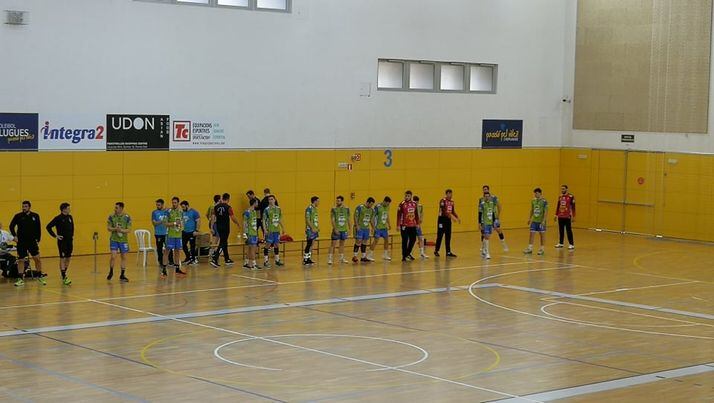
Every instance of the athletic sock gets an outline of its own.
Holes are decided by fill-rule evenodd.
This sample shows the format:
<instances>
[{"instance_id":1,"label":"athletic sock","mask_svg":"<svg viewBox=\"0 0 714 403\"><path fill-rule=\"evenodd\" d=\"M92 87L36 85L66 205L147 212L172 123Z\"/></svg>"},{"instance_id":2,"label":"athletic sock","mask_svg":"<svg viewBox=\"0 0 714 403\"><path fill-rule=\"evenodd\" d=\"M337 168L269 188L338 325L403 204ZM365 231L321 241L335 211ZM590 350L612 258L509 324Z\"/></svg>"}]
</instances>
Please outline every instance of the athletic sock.
<instances>
[{"instance_id":1,"label":"athletic sock","mask_svg":"<svg viewBox=\"0 0 714 403\"><path fill-rule=\"evenodd\" d=\"M500 240L503 241L505 237L503 233L499 233L498 235Z\"/></svg>"}]
</instances>

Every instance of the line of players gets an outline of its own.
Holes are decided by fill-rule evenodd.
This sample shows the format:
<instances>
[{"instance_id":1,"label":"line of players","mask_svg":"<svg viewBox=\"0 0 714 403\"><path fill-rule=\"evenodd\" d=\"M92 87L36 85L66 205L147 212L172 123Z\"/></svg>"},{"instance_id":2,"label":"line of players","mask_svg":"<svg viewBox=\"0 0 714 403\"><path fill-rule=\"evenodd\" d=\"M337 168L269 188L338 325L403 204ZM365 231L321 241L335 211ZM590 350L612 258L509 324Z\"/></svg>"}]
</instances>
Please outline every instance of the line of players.
<instances>
[{"instance_id":1,"label":"line of players","mask_svg":"<svg viewBox=\"0 0 714 403\"><path fill-rule=\"evenodd\" d=\"M372 262L379 239L383 240L385 261L391 260L389 253L389 233L391 229L389 209L392 200L387 195L379 205L372 196L357 207L351 219L349 207L344 206L344 197L338 196L330 214L332 229L327 263L332 265L335 248L339 250L339 263L347 263L344 254L344 245L350 232L355 237L352 261ZM151 217L155 232L159 264L162 276L167 277L167 265L172 265L177 276L187 275L181 268L182 264L197 264L196 236L200 234L201 215L186 202L173 196L170 209L164 209L164 200L158 199ZM244 268L257 269L256 259L259 227L265 236L264 267L269 268L269 252L273 251L276 266L283 266L279 252L279 245L285 232L280 208L274 195L266 188L263 201L255 197L252 191L247 192L250 208L243 213L243 237L248 248ZM10 226L10 233L0 230L0 245L6 248L8 243L16 239L18 256L28 265L28 256L34 260L40 281L44 284L39 248L41 227L39 215L31 211L31 202L22 201L22 211L14 216ZM421 229L424 213L418 197L406 190L404 200L398 205L396 222L402 237L402 261L414 260L412 253L415 242L419 242L420 256L426 259L424 238ZM110 234L110 266L107 280L112 280L116 261L120 261L120 281L128 282L126 275L126 256L129 251L128 238L132 223L130 216L124 212L124 202L117 202L107 221L107 230ZM225 264L230 267L233 263L228 254L228 238L230 234L230 222L239 223L229 204L230 194L214 195L214 205L209 207L206 217L209 221L212 235L219 241L209 261L214 268L220 267L218 259L223 252ZM509 251L499 221L502 209L499 199L490 193L490 188L485 184L478 206L478 220L482 238L481 255L490 260L490 238L494 231L498 233L504 251ZM70 213L70 203L61 203L59 214L45 227L49 234L57 240L62 281L66 285L72 284L67 275L73 249L74 221ZM439 203L438 229L434 255L438 257L442 239L445 236L447 257L457 257L451 251L451 221L461 222L455 210L452 191L448 188ZM540 188L535 188L528 221L530 233L529 244L523 253L532 254L535 234L540 233L540 246L538 254L544 254L545 232L548 206ZM559 224L560 240L555 248L563 248L564 230L568 232L569 250L575 249L571 225L575 218L575 198L568 191L567 185L562 185L555 217ZM312 265L312 247L319 234L318 208L320 199L314 195L305 211L306 243L303 258L303 265ZM20 286L25 283L20 275L15 285ZM181 263L180 249L186 254L186 259ZM165 247L169 251L166 263L163 252Z\"/></svg>"}]
</instances>

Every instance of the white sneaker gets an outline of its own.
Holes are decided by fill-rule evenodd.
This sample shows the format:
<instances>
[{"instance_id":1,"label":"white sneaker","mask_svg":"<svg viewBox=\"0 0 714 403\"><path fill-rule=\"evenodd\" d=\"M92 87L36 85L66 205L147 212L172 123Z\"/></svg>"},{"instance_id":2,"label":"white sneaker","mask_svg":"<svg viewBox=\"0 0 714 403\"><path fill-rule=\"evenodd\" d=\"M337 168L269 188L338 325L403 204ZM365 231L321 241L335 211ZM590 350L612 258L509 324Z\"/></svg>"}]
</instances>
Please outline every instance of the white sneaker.
<instances>
[{"instance_id":1,"label":"white sneaker","mask_svg":"<svg viewBox=\"0 0 714 403\"><path fill-rule=\"evenodd\" d=\"M530 248L526 248L523 252L525 254L532 254L533 252L534 251Z\"/></svg>"},{"instance_id":2,"label":"white sneaker","mask_svg":"<svg viewBox=\"0 0 714 403\"><path fill-rule=\"evenodd\" d=\"M543 254L544 256L544 251L545 250L541 249L537 252L537 254L542 256Z\"/></svg>"},{"instance_id":3,"label":"white sneaker","mask_svg":"<svg viewBox=\"0 0 714 403\"><path fill-rule=\"evenodd\" d=\"M385 255L384 258L385 261L390 261L392 260L391 256L387 255Z\"/></svg>"},{"instance_id":4,"label":"white sneaker","mask_svg":"<svg viewBox=\"0 0 714 403\"><path fill-rule=\"evenodd\" d=\"M376 260L371 256L367 256L366 259L371 262L373 262Z\"/></svg>"},{"instance_id":5,"label":"white sneaker","mask_svg":"<svg viewBox=\"0 0 714 403\"><path fill-rule=\"evenodd\" d=\"M558 243L558 244L555 245L555 248L563 248L563 244Z\"/></svg>"},{"instance_id":6,"label":"white sneaker","mask_svg":"<svg viewBox=\"0 0 714 403\"><path fill-rule=\"evenodd\" d=\"M575 248L575 246L573 245L569 245L568 248L570 250L574 250Z\"/></svg>"},{"instance_id":7,"label":"white sneaker","mask_svg":"<svg viewBox=\"0 0 714 403\"><path fill-rule=\"evenodd\" d=\"M421 258L423 259L427 259L430 257L424 254L421 254Z\"/></svg>"},{"instance_id":8,"label":"white sneaker","mask_svg":"<svg viewBox=\"0 0 714 403\"><path fill-rule=\"evenodd\" d=\"M340 259L340 263L343 264L349 263L348 259L347 261L344 257Z\"/></svg>"},{"instance_id":9,"label":"white sneaker","mask_svg":"<svg viewBox=\"0 0 714 403\"><path fill-rule=\"evenodd\" d=\"M327 264L330 265L334 264L333 263L332 259L331 258L327 260Z\"/></svg>"},{"instance_id":10,"label":"white sneaker","mask_svg":"<svg viewBox=\"0 0 714 403\"><path fill-rule=\"evenodd\" d=\"M490 254L486 253L485 256L486 259L491 259L491 258Z\"/></svg>"},{"instance_id":11,"label":"white sneaker","mask_svg":"<svg viewBox=\"0 0 714 403\"><path fill-rule=\"evenodd\" d=\"M504 240L504 242L502 242L503 252L508 252L509 250L508 246L507 245Z\"/></svg>"}]
</instances>

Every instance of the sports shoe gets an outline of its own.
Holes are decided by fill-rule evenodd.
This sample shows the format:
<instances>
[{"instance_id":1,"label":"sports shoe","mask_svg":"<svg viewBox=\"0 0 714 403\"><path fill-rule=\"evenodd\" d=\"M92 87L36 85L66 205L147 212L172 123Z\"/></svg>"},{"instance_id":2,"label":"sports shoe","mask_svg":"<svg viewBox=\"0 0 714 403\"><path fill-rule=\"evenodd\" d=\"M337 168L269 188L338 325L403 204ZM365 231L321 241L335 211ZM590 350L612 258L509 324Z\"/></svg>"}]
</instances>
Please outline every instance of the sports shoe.
<instances>
[{"instance_id":1,"label":"sports shoe","mask_svg":"<svg viewBox=\"0 0 714 403\"><path fill-rule=\"evenodd\" d=\"M332 259L330 257L327 261L327 262L328 265L332 265L333 263Z\"/></svg>"},{"instance_id":2,"label":"sports shoe","mask_svg":"<svg viewBox=\"0 0 714 403\"><path fill-rule=\"evenodd\" d=\"M563 244L559 243L555 245L555 248L563 248Z\"/></svg>"},{"instance_id":3,"label":"sports shoe","mask_svg":"<svg viewBox=\"0 0 714 403\"><path fill-rule=\"evenodd\" d=\"M187 273L183 271L179 268L177 267L175 270L175 274L178 275L184 275L184 277Z\"/></svg>"},{"instance_id":4,"label":"sports shoe","mask_svg":"<svg viewBox=\"0 0 714 403\"><path fill-rule=\"evenodd\" d=\"M195 258L191 260L190 265L194 265L194 266L199 264L198 258Z\"/></svg>"},{"instance_id":5,"label":"sports shoe","mask_svg":"<svg viewBox=\"0 0 714 403\"><path fill-rule=\"evenodd\" d=\"M485 255L485 259L491 259L491 257L489 253L486 253Z\"/></svg>"},{"instance_id":6,"label":"sports shoe","mask_svg":"<svg viewBox=\"0 0 714 403\"><path fill-rule=\"evenodd\" d=\"M129 280L126 276L122 274L120 277L120 281L125 283L128 282L129 282Z\"/></svg>"},{"instance_id":7,"label":"sports shoe","mask_svg":"<svg viewBox=\"0 0 714 403\"><path fill-rule=\"evenodd\" d=\"M68 278L70 277L65 277L62 281L63 284L67 286L72 284L72 281Z\"/></svg>"},{"instance_id":8,"label":"sports shoe","mask_svg":"<svg viewBox=\"0 0 714 403\"><path fill-rule=\"evenodd\" d=\"M452 258L456 258L458 256L450 252L449 251L446 255L446 257Z\"/></svg>"},{"instance_id":9,"label":"sports shoe","mask_svg":"<svg viewBox=\"0 0 714 403\"><path fill-rule=\"evenodd\" d=\"M372 262L376 261L375 260L372 256L367 256L367 261Z\"/></svg>"},{"instance_id":10,"label":"sports shoe","mask_svg":"<svg viewBox=\"0 0 714 403\"><path fill-rule=\"evenodd\" d=\"M225 265L228 266L232 266L234 263L234 261L229 259L227 260L225 260Z\"/></svg>"},{"instance_id":11,"label":"sports shoe","mask_svg":"<svg viewBox=\"0 0 714 403\"><path fill-rule=\"evenodd\" d=\"M434 251L434 253L433 253L435 257L439 257L440 255L438 251Z\"/></svg>"},{"instance_id":12,"label":"sports shoe","mask_svg":"<svg viewBox=\"0 0 714 403\"><path fill-rule=\"evenodd\" d=\"M423 259L427 259L430 257L424 254L420 254L420 257Z\"/></svg>"},{"instance_id":13,"label":"sports shoe","mask_svg":"<svg viewBox=\"0 0 714 403\"><path fill-rule=\"evenodd\" d=\"M275 265L278 266L284 266L284 263L283 262L278 260L278 261L275 262Z\"/></svg>"},{"instance_id":14,"label":"sports shoe","mask_svg":"<svg viewBox=\"0 0 714 403\"><path fill-rule=\"evenodd\" d=\"M570 250L574 250L575 248L575 246L573 245L569 245L568 248Z\"/></svg>"},{"instance_id":15,"label":"sports shoe","mask_svg":"<svg viewBox=\"0 0 714 403\"><path fill-rule=\"evenodd\" d=\"M47 284L47 283L43 276L41 275L38 277L37 278L38 282L42 285L43 285L43 286Z\"/></svg>"},{"instance_id":16,"label":"sports shoe","mask_svg":"<svg viewBox=\"0 0 714 403\"><path fill-rule=\"evenodd\" d=\"M532 254L533 252L532 248L527 248L522 252L525 254Z\"/></svg>"},{"instance_id":17,"label":"sports shoe","mask_svg":"<svg viewBox=\"0 0 714 403\"><path fill-rule=\"evenodd\" d=\"M216 259L211 259L210 262L209 262L212 267L216 268L220 267L220 265Z\"/></svg>"},{"instance_id":18,"label":"sports shoe","mask_svg":"<svg viewBox=\"0 0 714 403\"><path fill-rule=\"evenodd\" d=\"M244 267L242 268L251 269L251 266L247 263L246 263L242 266Z\"/></svg>"},{"instance_id":19,"label":"sports shoe","mask_svg":"<svg viewBox=\"0 0 714 403\"><path fill-rule=\"evenodd\" d=\"M110 268L109 272L106 278L108 279L106 280L111 280L113 277L113 269Z\"/></svg>"},{"instance_id":20,"label":"sports shoe","mask_svg":"<svg viewBox=\"0 0 714 403\"><path fill-rule=\"evenodd\" d=\"M504 242L502 242L502 248L503 252L509 252L509 249L507 245L504 240Z\"/></svg>"},{"instance_id":21,"label":"sports shoe","mask_svg":"<svg viewBox=\"0 0 714 403\"><path fill-rule=\"evenodd\" d=\"M368 263L371 261L366 257L364 257L359 260L364 263Z\"/></svg>"},{"instance_id":22,"label":"sports shoe","mask_svg":"<svg viewBox=\"0 0 714 403\"><path fill-rule=\"evenodd\" d=\"M340 259L340 263L342 264L349 263L348 259L347 261L344 257Z\"/></svg>"},{"instance_id":23,"label":"sports shoe","mask_svg":"<svg viewBox=\"0 0 714 403\"><path fill-rule=\"evenodd\" d=\"M271 268L271 264L268 262L264 262L263 267L267 269Z\"/></svg>"},{"instance_id":24,"label":"sports shoe","mask_svg":"<svg viewBox=\"0 0 714 403\"><path fill-rule=\"evenodd\" d=\"M192 261L192 259L190 258L188 258L182 261L183 266L184 265L187 265L191 263Z\"/></svg>"},{"instance_id":25,"label":"sports shoe","mask_svg":"<svg viewBox=\"0 0 714 403\"><path fill-rule=\"evenodd\" d=\"M14 284L17 287L24 286L25 284L24 280L22 278L18 278Z\"/></svg>"},{"instance_id":26,"label":"sports shoe","mask_svg":"<svg viewBox=\"0 0 714 403\"><path fill-rule=\"evenodd\" d=\"M162 267L160 274L162 278L168 277L166 276L168 275L167 272L165 265L164 267Z\"/></svg>"},{"instance_id":27,"label":"sports shoe","mask_svg":"<svg viewBox=\"0 0 714 403\"><path fill-rule=\"evenodd\" d=\"M384 258L385 261L390 261L392 260L391 256L387 255L385 255Z\"/></svg>"},{"instance_id":28,"label":"sports shoe","mask_svg":"<svg viewBox=\"0 0 714 403\"><path fill-rule=\"evenodd\" d=\"M541 255L540 256L544 255L544 251L545 250L541 249L537 252L537 255Z\"/></svg>"},{"instance_id":29,"label":"sports shoe","mask_svg":"<svg viewBox=\"0 0 714 403\"><path fill-rule=\"evenodd\" d=\"M407 259L411 261L414 261L415 259L411 254L407 256Z\"/></svg>"}]
</instances>

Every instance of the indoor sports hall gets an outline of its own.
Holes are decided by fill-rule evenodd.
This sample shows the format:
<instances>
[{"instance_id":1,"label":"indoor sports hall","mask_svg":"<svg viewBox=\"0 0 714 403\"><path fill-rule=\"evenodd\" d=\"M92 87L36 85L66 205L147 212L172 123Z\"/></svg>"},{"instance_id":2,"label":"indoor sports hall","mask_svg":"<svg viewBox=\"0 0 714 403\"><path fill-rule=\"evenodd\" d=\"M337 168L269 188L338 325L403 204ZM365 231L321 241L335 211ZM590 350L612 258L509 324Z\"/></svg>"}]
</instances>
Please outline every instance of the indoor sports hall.
<instances>
[{"instance_id":1,"label":"indoor sports hall","mask_svg":"<svg viewBox=\"0 0 714 403\"><path fill-rule=\"evenodd\" d=\"M714 155L711 72L712 0L669 1L539 0L0 0L0 402L713 402L714 394Z\"/></svg>"}]
</instances>

